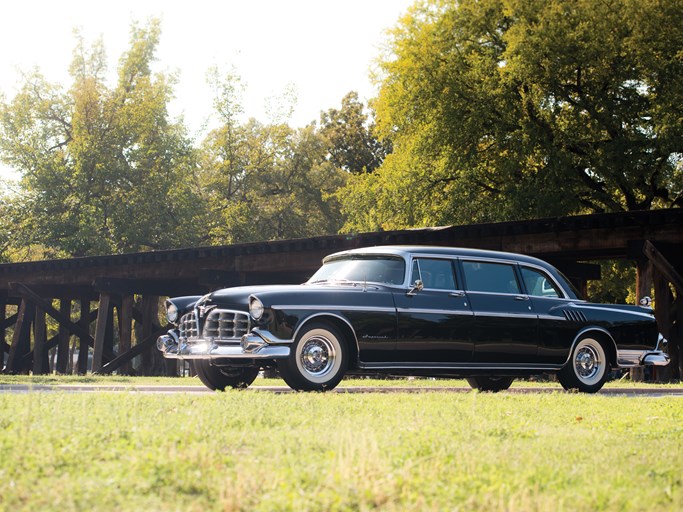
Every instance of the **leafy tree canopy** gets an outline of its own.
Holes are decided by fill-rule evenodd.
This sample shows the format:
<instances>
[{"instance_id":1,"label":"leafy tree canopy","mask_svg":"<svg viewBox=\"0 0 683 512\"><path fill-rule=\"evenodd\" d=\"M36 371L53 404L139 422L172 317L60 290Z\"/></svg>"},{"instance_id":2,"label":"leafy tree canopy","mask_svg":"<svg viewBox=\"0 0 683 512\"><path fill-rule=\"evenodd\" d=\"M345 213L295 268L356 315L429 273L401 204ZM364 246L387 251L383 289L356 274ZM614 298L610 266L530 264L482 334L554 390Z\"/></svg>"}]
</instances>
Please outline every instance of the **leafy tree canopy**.
<instances>
[{"instance_id":1,"label":"leafy tree canopy","mask_svg":"<svg viewBox=\"0 0 683 512\"><path fill-rule=\"evenodd\" d=\"M170 122L166 107L172 96L173 78L163 74L152 74L151 67L160 32L158 21L153 20L145 27L132 26L129 50L120 57L117 84L112 89L105 84L106 60L101 41L87 49L79 34L70 70L73 83L68 91L47 82L37 71L28 76L22 89L11 102L0 104L0 158L22 173L21 192L13 199L12 218L14 246L44 246L44 256L77 256L164 248L193 243L197 235L186 227L198 213L196 196L188 179L194 172L194 151L181 123Z\"/></svg>"},{"instance_id":2,"label":"leafy tree canopy","mask_svg":"<svg viewBox=\"0 0 683 512\"><path fill-rule=\"evenodd\" d=\"M616 0L611 2L548 0L422 0L415 5L392 32L388 56L379 63L382 70L379 95L375 102L379 134L393 142L394 150L373 175L355 176L338 194L347 218L346 231L517 219L589 212L633 210L683 205L683 24L683 4L677 0Z\"/></svg>"},{"instance_id":3,"label":"leafy tree canopy","mask_svg":"<svg viewBox=\"0 0 683 512\"><path fill-rule=\"evenodd\" d=\"M282 113L292 109L285 104L274 105L275 120L264 124L253 119L241 123L241 89L239 77L231 74L221 78L214 69L211 78L216 94L215 107L221 118L221 125L210 133L202 143L199 181L203 199L209 210L206 227L211 244L220 244L315 236L337 232L342 224L338 204L331 194L344 183L345 173L326 158L330 151L327 139L312 125L299 129L292 128L282 121Z\"/></svg>"},{"instance_id":4,"label":"leafy tree canopy","mask_svg":"<svg viewBox=\"0 0 683 512\"><path fill-rule=\"evenodd\" d=\"M361 101L359 101L357 92L350 92L342 100L341 109L330 109L325 112L321 112L321 133L328 141L330 148L330 161L337 167L351 173L373 172L382 162L391 149L389 141L382 142L373 135L374 124Z\"/></svg>"}]
</instances>

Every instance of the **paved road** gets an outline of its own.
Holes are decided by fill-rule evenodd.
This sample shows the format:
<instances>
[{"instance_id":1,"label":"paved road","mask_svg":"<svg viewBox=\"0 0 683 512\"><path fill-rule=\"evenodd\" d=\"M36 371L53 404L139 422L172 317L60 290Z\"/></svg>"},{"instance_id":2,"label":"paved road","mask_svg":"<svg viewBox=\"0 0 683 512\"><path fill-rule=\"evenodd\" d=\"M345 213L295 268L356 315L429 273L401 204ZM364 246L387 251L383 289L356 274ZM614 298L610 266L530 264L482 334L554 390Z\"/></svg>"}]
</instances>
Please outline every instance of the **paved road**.
<instances>
[{"instance_id":1,"label":"paved road","mask_svg":"<svg viewBox=\"0 0 683 512\"><path fill-rule=\"evenodd\" d=\"M79 393L110 392L134 392L154 394L180 394L184 393L201 394L214 393L203 386L165 386L143 385L132 386L118 385L58 385L60 386L12 384L13 385L0 385L0 393L56 392L57 391ZM331 392L338 393L424 393L428 392L469 393L473 391L468 387L439 387L409 386L391 387L357 386L349 387L341 386ZM683 387L677 387L673 388L648 386L644 387L604 388L598 394L605 395L659 397L676 397L683 398ZM565 393L558 383L557 387L513 387L503 393L513 394L550 393ZM291 389L285 386L253 386L246 392L293 393Z\"/></svg>"}]
</instances>

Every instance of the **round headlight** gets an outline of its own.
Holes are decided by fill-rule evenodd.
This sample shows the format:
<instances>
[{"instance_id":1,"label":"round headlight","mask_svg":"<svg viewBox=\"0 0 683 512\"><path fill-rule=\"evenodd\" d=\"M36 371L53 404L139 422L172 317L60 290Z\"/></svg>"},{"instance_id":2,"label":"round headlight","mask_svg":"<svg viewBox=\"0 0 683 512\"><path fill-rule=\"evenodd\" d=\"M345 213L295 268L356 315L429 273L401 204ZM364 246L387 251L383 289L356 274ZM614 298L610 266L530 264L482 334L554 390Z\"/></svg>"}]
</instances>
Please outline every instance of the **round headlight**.
<instances>
[{"instance_id":1,"label":"round headlight","mask_svg":"<svg viewBox=\"0 0 683 512\"><path fill-rule=\"evenodd\" d=\"M249 309L251 317L257 321L263 316L264 311L264 307L262 303L259 299L255 297L251 297L249 305Z\"/></svg>"},{"instance_id":2,"label":"round headlight","mask_svg":"<svg viewBox=\"0 0 683 512\"><path fill-rule=\"evenodd\" d=\"M168 303L167 308L167 320L171 323L175 323L178 319L178 309L176 305L172 303Z\"/></svg>"}]
</instances>

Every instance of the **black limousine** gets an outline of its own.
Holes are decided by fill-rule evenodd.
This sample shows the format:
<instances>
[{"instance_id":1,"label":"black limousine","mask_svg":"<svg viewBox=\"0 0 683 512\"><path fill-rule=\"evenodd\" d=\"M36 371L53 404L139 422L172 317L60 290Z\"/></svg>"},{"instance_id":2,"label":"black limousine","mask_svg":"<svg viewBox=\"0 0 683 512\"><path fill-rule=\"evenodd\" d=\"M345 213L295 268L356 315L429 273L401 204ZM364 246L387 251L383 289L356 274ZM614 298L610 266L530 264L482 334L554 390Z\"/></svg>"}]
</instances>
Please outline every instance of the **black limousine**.
<instances>
[{"instance_id":1,"label":"black limousine","mask_svg":"<svg viewBox=\"0 0 683 512\"><path fill-rule=\"evenodd\" d=\"M593 304L580 299L570 282L555 268L542 260L518 254L455 248L414 246L386 246L346 251L326 256L320 269L305 284L227 288L202 296L170 298L167 302L167 318L175 327L156 342L164 357L192 360L200 381L213 390L248 387L263 368L275 368L287 384L295 390L320 391L334 388L346 374L379 374L466 378L472 387L486 392L508 389L514 378L555 371L563 388L595 393L602 387L611 369L669 364L652 310L646 301L643 306Z\"/></svg>"}]
</instances>

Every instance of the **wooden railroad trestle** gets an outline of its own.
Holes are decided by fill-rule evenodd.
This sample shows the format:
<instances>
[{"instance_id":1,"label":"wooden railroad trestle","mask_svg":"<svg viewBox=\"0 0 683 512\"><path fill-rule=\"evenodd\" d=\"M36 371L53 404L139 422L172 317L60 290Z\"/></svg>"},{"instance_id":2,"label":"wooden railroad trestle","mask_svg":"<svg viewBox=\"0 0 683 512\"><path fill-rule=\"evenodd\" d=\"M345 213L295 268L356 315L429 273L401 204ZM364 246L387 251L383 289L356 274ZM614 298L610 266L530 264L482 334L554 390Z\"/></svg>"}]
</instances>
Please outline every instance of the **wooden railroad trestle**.
<instances>
[{"instance_id":1,"label":"wooden railroad trestle","mask_svg":"<svg viewBox=\"0 0 683 512\"><path fill-rule=\"evenodd\" d=\"M318 267L323 256L332 252L358 247L387 244L447 245L518 252L538 256L556 265L585 292L587 280L600 279L600 267L591 262L604 259L628 259L636 262L638 297L649 295L654 288L655 313L661 331L668 340L672 364L657 375L663 379L680 379L683 370L683 208L477 225L406 230L214 247L0 265L0 365L6 373L62 373L177 374L176 362L162 360L155 349L156 338L168 329L159 308L163 297L190 294L202 294L221 287L251 284L303 282ZM132 360L140 356L134 368Z\"/></svg>"}]
</instances>

